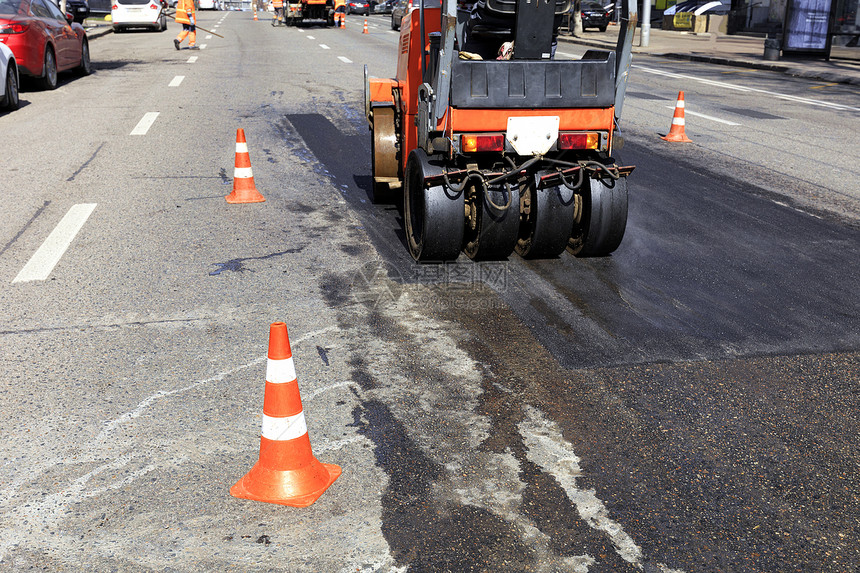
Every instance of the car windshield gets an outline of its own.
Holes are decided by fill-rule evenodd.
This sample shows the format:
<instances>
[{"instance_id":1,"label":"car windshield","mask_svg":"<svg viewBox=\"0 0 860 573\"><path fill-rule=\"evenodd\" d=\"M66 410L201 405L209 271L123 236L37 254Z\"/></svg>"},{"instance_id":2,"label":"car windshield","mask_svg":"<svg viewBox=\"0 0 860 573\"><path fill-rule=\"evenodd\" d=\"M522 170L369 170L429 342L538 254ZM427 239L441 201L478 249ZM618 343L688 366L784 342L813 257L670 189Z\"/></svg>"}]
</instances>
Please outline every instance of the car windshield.
<instances>
[{"instance_id":1,"label":"car windshield","mask_svg":"<svg viewBox=\"0 0 860 573\"><path fill-rule=\"evenodd\" d=\"M114 0L115 3L121 5L145 5L150 3L150 0Z\"/></svg>"},{"instance_id":2,"label":"car windshield","mask_svg":"<svg viewBox=\"0 0 860 573\"><path fill-rule=\"evenodd\" d=\"M580 9L584 10L603 11L603 6L595 2L583 2Z\"/></svg>"},{"instance_id":3,"label":"car windshield","mask_svg":"<svg viewBox=\"0 0 860 573\"><path fill-rule=\"evenodd\" d=\"M21 6L22 3L21 0L0 0L0 14L9 15L17 15L22 13Z\"/></svg>"}]
</instances>

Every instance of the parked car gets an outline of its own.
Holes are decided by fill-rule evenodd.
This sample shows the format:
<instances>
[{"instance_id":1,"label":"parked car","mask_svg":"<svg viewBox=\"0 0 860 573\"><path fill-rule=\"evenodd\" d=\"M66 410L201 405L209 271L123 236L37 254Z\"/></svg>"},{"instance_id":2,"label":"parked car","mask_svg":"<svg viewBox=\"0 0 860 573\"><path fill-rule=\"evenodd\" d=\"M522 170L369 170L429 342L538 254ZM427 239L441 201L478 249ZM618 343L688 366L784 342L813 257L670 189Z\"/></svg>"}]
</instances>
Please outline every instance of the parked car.
<instances>
[{"instance_id":1,"label":"parked car","mask_svg":"<svg viewBox=\"0 0 860 573\"><path fill-rule=\"evenodd\" d=\"M368 15L370 11L369 1L365 0L346 0L346 13L351 14Z\"/></svg>"},{"instance_id":2,"label":"parked car","mask_svg":"<svg viewBox=\"0 0 860 573\"><path fill-rule=\"evenodd\" d=\"M374 5L373 10L374 13L383 14L389 14L392 12L392 8L396 0L384 0Z\"/></svg>"},{"instance_id":3,"label":"parked car","mask_svg":"<svg viewBox=\"0 0 860 573\"><path fill-rule=\"evenodd\" d=\"M605 32L610 21L610 12L597 2L589 1L583 1L581 4L581 11L582 29L585 30L588 28L597 28L601 32Z\"/></svg>"},{"instance_id":4,"label":"parked car","mask_svg":"<svg viewBox=\"0 0 860 573\"><path fill-rule=\"evenodd\" d=\"M17 65L12 51L5 45L0 42L0 77L4 80L0 86L0 109L10 111L18 109L20 104L18 87L19 85L19 78Z\"/></svg>"},{"instance_id":5,"label":"parked car","mask_svg":"<svg viewBox=\"0 0 860 573\"><path fill-rule=\"evenodd\" d=\"M113 0L111 9L112 27L117 32L132 28L148 28L155 31L165 31L167 27L167 17L165 13L166 5L159 0Z\"/></svg>"},{"instance_id":6,"label":"parked car","mask_svg":"<svg viewBox=\"0 0 860 573\"><path fill-rule=\"evenodd\" d=\"M71 14L75 22L83 24L84 20L90 15L90 8L87 0L66 0L66 6L65 10L67 14ZM56 5L60 8L60 0L53 0Z\"/></svg>"},{"instance_id":7,"label":"parked car","mask_svg":"<svg viewBox=\"0 0 860 573\"><path fill-rule=\"evenodd\" d=\"M8 46L14 54L20 74L36 78L43 89L56 89L58 80L58 72L73 70L82 76L91 73L91 64L87 37L84 28L69 15L63 14L57 6L49 0L0 0L0 42Z\"/></svg>"},{"instance_id":8,"label":"parked car","mask_svg":"<svg viewBox=\"0 0 860 573\"><path fill-rule=\"evenodd\" d=\"M412 0L397 0L392 7L391 16L391 30L399 30L402 18L412 9Z\"/></svg>"}]
</instances>

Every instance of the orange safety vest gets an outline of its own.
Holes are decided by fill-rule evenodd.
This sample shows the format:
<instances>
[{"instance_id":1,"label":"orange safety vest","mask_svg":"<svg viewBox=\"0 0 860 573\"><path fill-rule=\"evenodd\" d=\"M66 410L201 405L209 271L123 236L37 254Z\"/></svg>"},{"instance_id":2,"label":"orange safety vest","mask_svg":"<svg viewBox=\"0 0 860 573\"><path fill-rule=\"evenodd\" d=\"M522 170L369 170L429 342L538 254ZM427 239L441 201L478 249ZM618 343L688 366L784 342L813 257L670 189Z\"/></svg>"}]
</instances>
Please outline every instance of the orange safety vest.
<instances>
[{"instance_id":1,"label":"orange safety vest","mask_svg":"<svg viewBox=\"0 0 860 573\"><path fill-rule=\"evenodd\" d=\"M183 24L191 24L190 16L194 16L195 12L194 0L178 0L176 7L175 22Z\"/></svg>"}]
</instances>

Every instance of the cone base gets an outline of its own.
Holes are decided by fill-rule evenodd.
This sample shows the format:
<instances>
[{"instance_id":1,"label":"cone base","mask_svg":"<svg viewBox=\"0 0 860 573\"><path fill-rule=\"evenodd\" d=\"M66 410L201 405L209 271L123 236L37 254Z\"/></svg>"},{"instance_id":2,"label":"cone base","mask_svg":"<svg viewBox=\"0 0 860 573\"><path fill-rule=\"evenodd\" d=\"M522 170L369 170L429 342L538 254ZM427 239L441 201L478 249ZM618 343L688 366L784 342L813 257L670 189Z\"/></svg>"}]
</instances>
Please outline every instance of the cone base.
<instances>
[{"instance_id":1,"label":"cone base","mask_svg":"<svg viewBox=\"0 0 860 573\"><path fill-rule=\"evenodd\" d=\"M255 190L249 192L247 191L242 193L240 197L235 191L225 197L226 202L233 204L265 202L265 197Z\"/></svg>"},{"instance_id":2,"label":"cone base","mask_svg":"<svg viewBox=\"0 0 860 573\"><path fill-rule=\"evenodd\" d=\"M296 507L308 507L318 499L342 473L342 468L336 465L320 463L314 459L314 463L298 470L274 470L263 467L258 463L230 489L231 495L238 498Z\"/></svg>"},{"instance_id":3,"label":"cone base","mask_svg":"<svg viewBox=\"0 0 860 573\"><path fill-rule=\"evenodd\" d=\"M681 142L685 143L692 142L692 140L688 138L685 134L681 133L682 134L672 134L671 132L665 136L661 137L660 139L671 142Z\"/></svg>"}]
</instances>

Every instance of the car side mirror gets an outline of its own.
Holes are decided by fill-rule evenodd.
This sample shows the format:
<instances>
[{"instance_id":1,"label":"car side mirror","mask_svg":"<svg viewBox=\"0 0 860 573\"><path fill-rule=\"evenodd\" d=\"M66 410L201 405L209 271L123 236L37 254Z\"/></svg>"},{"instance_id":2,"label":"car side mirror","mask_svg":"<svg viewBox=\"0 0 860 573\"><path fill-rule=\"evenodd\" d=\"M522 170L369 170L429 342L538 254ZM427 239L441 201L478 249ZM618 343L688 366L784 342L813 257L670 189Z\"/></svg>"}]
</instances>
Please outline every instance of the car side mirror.
<instances>
[{"instance_id":1,"label":"car side mirror","mask_svg":"<svg viewBox=\"0 0 860 573\"><path fill-rule=\"evenodd\" d=\"M69 24L72 24L74 21L74 15L69 13L66 13L65 16L66 19Z\"/></svg>"}]
</instances>

